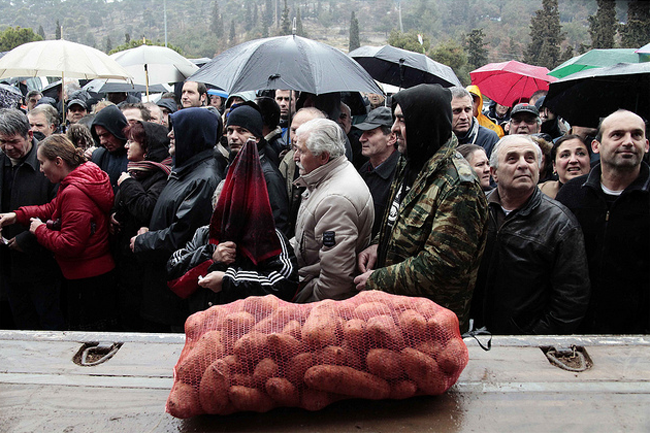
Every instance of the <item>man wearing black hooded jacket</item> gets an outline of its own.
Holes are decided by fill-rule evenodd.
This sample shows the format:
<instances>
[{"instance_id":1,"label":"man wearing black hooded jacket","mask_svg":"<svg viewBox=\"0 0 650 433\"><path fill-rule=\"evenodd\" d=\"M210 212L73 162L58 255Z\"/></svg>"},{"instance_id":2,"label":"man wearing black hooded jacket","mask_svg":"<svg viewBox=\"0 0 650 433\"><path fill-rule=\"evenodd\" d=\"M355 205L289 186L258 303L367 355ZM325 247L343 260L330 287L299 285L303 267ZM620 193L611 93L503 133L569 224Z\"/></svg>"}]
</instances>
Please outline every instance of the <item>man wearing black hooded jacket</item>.
<instances>
[{"instance_id":1,"label":"man wearing black hooded jacket","mask_svg":"<svg viewBox=\"0 0 650 433\"><path fill-rule=\"evenodd\" d=\"M106 172L109 176L114 193L118 191L118 186L117 182L121 174L126 171L128 162L127 153L124 147L127 141L122 130L128 125L126 118L117 106L108 106L103 109L97 114L92 123L91 132L94 140L102 146L93 152L91 161L98 165L102 170Z\"/></svg>"},{"instance_id":2,"label":"man wearing black hooded jacket","mask_svg":"<svg viewBox=\"0 0 650 433\"><path fill-rule=\"evenodd\" d=\"M379 290L400 295L425 297L453 311L458 317L461 331L467 331L470 304L487 235L487 202L472 169L456 150L458 141L452 130L451 92L438 85L422 84L394 94L395 120L392 130L397 136L398 150L403 157L398 165L388 202L391 207L384 217L378 241L358 255L359 270L364 273L355 279L358 290Z\"/></svg>"}]
</instances>

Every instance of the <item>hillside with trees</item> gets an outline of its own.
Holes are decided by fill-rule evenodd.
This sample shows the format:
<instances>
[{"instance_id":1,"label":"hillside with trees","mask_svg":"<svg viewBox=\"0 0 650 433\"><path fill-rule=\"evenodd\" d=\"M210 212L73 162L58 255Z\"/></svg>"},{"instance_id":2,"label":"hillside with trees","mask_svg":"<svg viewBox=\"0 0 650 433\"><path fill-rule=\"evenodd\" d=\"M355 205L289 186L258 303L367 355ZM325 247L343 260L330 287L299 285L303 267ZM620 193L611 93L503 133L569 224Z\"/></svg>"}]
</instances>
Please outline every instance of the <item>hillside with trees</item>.
<instances>
[{"instance_id":1,"label":"hillside with trees","mask_svg":"<svg viewBox=\"0 0 650 433\"><path fill-rule=\"evenodd\" d=\"M15 34L29 27L34 38L52 39L59 37L93 46L106 52L136 44L145 38L153 43L165 44L165 11L167 18L167 43L189 58L211 57L245 40L291 33L294 18L298 34L335 46L345 51L357 45L382 45L388 43L428 54L432 58L452 66L462 80L467 81L467 72L486 63L513 60L527 61L552 68L562 60L595 47L640 46L650 41L650 1L584 0L316 0L310 1L278 0L0 0L0 32L10 31L11 41L19 40ZM423 45L418 42L418 34L423 36ZM9 41L0 51L8 49Z\"/></svg>"}]
</instances>

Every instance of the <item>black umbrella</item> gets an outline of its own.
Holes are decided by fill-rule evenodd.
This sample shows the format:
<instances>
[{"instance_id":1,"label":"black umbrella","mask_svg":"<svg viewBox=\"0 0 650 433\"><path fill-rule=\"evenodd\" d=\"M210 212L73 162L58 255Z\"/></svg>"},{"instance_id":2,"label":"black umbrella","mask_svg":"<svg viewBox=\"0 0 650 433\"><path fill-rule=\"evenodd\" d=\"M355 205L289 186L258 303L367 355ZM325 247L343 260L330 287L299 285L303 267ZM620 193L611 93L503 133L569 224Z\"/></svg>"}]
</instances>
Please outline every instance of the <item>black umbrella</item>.
<instances>
[{"instance_id":1,"label":"black umbrella","mask_svg":"<svg viewBox=\"0 0 650 433\"><path fill-rule=\"evenodd\" d=\"M359 64L334 47L309 39L297 36L279 36L249 41L236 46L218 55L188 79L209 84L224 90L230 94L243 91L252 91L268 89L288 89L308 92L317 95L336 92L355 91L382 93L372 78Z\"/></svg>"},{"instance_id":2,"label":"black umbrella","mask_svg":"<svg viewBox=\"0 0 650 433\"><path fill-rule=\"evenodd\" d=\"M550 84L549 92L543 104L573 125L597 128L600 118L605 117L620 108L635 112L646 119L650 118L650 63L620 63L610 67L589 69L578 72Z\"/></svg>"},{"instance_id":3,"label":"black umbrella","mask_svg":"<svg viewBox=\"0 0 650 433\"><path fill-rule=\"evenodd\" d=\"M436 62L424 54L414 52L387 45L379 47L363 46L347 54L359 63L377 81L390 84L404 88L408 88L423 83L438 83L445 87L462 86L454 71L449 66Z\"/></svg>"},{"instance_id":4,"label":"black umbrella","mask_svg":"<svg viewBox=\"0 0 650 433\"><path fill-rule=\"evenodd\" d=\"M22 100L23 95L21 91L17 88L13 86L6 84L0 84L0 108L16 108L18 103Z\"/></svg>"}]
</instances>

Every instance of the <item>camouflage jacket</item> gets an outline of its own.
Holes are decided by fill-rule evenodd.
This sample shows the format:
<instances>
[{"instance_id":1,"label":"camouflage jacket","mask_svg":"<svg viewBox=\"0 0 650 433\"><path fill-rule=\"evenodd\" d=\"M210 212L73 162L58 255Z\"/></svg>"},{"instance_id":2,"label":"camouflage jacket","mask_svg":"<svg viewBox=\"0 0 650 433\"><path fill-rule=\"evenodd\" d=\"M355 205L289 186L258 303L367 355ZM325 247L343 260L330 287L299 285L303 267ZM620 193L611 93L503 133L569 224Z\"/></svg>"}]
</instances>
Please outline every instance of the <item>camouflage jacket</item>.
<instances>
[{"instance_id":1,"label":"camouflage jacket","mask_svg":"<svg viewBox=\"0 0 650 433\"><path fill-rule=\"evenodd\" d=\"M459 319L461 332L467 331L470 304L486 240L488 215L486 199L470 166L456 151L457 139L453 134L451 139L440 148L427 162L402 201L393 229L388 234L385 216L380 234L380 245L388 241L385 259L371 275L366 284L367 290L379 290L400 295L425 297L455 312ZM403 179L405 161L401 160L391 190L390 206Z\"/></svg>"}]
</instances>

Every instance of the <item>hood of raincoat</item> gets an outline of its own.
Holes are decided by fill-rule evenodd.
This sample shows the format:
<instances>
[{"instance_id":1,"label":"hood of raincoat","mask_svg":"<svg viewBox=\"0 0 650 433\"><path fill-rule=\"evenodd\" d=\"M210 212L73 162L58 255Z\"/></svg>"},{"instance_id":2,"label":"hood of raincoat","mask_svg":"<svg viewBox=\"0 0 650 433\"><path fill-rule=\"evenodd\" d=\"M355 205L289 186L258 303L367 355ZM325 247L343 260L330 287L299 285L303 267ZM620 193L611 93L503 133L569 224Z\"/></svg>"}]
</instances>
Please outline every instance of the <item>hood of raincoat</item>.
<instances>
[{"instance_id":1,"label":"hood of raincoat","mask_svg":"<svg viewBox=\"0 0 650 433\"><path fill-rule=\"evenodd\" d=\"M126 143L127 139L124 135L123 130L128 124L127 120L119 108L114 105L109 105L96 114L92 124L91 131L94 140L98 143L100 142L94 127L99 126L103 127L118 139Z\"/></svg>"},{"instance_id":2,"label":"hood of raincoat","mask_svg":"<svg viewBox=\"0 0 650 433\"><path fill-rule=\"evenodd\" d=\"M160 162L169 157L169 146L168 129L162 125L149 122L141 122L145 133L145 145L147 149L145 160L155 162Z\"/></svg>"},{"instance_id":3,"label":"hood of raincoat","mask_svg":"<svg viewBox=\"0 0 650 433\"><path fill-rule=\"evenodd\" d=\"M74 186L85 193L98 207L102 211L108 213L112 208L114 199L114 195L109 176L93 162L87 162L82 164L70 172L60 183L60 191L70 186Z\"/></svg>"},{"instance_id":4,"label":"hood of raincoat","mask_svg":"<svg viewBox=\"0 0 650 433\"><path fill-rule=\"evenodd\" d=\"M169 115L170 122L174 130L175 144L175 154L173 158L175 167L180 167L193 156L205 150L214 148L219 139L218 132L222 129L220 126L221 118L206 109L198 107L192 107L183 109Z\"/></svg>"}]
</instances>

